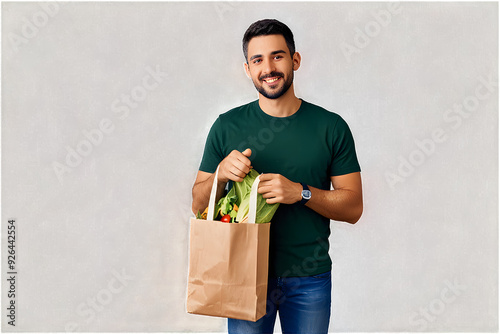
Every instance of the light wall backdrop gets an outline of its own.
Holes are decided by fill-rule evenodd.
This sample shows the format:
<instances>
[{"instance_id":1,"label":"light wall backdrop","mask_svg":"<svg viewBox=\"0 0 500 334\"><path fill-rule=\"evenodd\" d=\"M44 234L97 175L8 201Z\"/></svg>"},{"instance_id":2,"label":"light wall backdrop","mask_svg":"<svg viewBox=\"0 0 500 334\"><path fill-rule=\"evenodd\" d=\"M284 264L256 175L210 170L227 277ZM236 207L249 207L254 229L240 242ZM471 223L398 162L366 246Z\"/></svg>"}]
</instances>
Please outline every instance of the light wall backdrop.
<instances>
[{"instance_id":1,"label":"light wall backdrop","mask_svg":"<svg viewBox=\"0 0 500 334\"><path fill-rule=\"evenodd\" d=\"M331 255L333 262L332 332L413 331L445 332L498 331L498 4L494 2L366 2L227 2L2 2L1 156L2 160L2 330L30 332L225 332L227 323L222 319L187 314L185 308L191 192L209 129L219 114L257 98L257 93L244 72L241 39L248 25L261 18L276 18L288 24L295 34L296 46L302 57L301 67L294 75L297 96L342 115L353 131L362 172L365 209L361 220L355 225L331 221ZM16 228L15 297L9 297L7 232L10 225ZM9 325L9 304L15 302L15 326Z\"/></svg>"}]
</instances>

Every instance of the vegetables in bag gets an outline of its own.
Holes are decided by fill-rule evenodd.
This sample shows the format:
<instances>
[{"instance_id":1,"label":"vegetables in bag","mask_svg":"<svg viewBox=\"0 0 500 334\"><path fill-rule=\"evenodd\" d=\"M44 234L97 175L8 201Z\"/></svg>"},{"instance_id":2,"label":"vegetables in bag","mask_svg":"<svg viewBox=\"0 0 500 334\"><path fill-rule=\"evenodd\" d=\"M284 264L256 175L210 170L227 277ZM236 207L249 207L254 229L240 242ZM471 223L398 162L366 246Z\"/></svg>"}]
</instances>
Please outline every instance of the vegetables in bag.
<instances>
[{"instance_id":1,"label":"vegetables in bag","mask_svg":"<svg viewBox=\"0 0 500 334\"><path fill-rule=\"evenodd\" d=\"M241 222L248 216L250 196L250 193L252 185L255 180L260 174L252 168L242 182L234 182L233 187L238 197L237 203L238 205L238 213L235 220L237 222ZM272 204L267 204L266 200L262 196L259 192L257 195L257 202L256 223L266 223L270 222L280 203Z\"/></svg>"},{"instance_id":2,"label":"vegetables in bag","mask_svg":"<svg viewBox=\"0 0 500 334\"><path fill-rule=\"evenodd\" d=\"M218 220L227 215L231 216L231 223L237 222L238 223L243 221L248 217L250 197L251 188L255 180L260 174L252 168L242 182L233 182L233 186L226 196L221 198L215 206L215 219ZM280 203L272 204L268 204L259 192L257 196L256 223L260 224L270 222ZM206 219L207 208L203 215L197 215L197 219Z\"/></svg>"}]
</instances>

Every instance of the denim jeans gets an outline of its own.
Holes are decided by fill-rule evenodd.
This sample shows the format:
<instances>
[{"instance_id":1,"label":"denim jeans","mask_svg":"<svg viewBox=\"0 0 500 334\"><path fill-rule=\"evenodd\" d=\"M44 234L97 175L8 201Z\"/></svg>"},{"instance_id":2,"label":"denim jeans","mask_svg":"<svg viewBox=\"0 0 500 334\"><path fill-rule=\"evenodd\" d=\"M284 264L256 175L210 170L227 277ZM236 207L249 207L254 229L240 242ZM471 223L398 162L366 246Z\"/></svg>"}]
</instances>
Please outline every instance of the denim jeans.
<instances>
[{"instance_id":1,"label":"denim jeans","mask_svg":"<svg viewBox=\"0 0 500 334\"><path fill-rule=\"evenodd\" d=\"M327 333L329 324L331 308L331 271L317 275L305 277L286 277L270 278L268 284L266 315L262 318L255 322L232 319L228 319L228 330L229 334L247 334L251 333L256 334L273 333L274 325L278 312L283 333L306 334L318 334Z\"/></svg>"}]
</instances>

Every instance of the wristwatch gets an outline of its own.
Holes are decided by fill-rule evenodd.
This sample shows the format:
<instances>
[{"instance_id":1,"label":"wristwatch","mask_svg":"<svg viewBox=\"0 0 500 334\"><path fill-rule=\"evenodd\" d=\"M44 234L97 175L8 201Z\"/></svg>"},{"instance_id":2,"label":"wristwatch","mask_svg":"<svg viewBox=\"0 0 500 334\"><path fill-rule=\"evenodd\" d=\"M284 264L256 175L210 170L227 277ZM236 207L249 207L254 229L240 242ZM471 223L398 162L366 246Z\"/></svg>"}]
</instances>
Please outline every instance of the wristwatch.
<instances>
[{"instance_id":1,"label":"wristwatch","mask_svg":"<svg viewBox=\"0 0 500 334\"><path fill-rule=\"evenodd\" d=\"M303 183L301 183L303 189L301 193L302 199L300 202L300 204L305 205L311 197L312 194L307 185Z\"/></svg>"}]
</instances>

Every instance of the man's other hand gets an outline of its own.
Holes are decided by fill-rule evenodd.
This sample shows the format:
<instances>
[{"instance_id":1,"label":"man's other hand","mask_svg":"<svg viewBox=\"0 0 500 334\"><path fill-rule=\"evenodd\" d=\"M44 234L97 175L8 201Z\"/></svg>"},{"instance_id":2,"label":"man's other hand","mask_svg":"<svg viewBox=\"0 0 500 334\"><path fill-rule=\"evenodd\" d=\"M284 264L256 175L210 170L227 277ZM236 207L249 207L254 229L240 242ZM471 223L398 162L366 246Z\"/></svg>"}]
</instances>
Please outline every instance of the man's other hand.
<instances>
[{"instance_id":1,"label":"man's other hand","mask_svg":"<svg viewBox=\"0 0 500 334\"><path fill-rule=\"evenodd\" d=\"M260 177L260 181L258 189L258 193L262 194L268 204L280 203L287 204L292 204L297 202L301 200L302 184L294 182L279 174L261 174Z\"/></svg>"}]
</instances>

